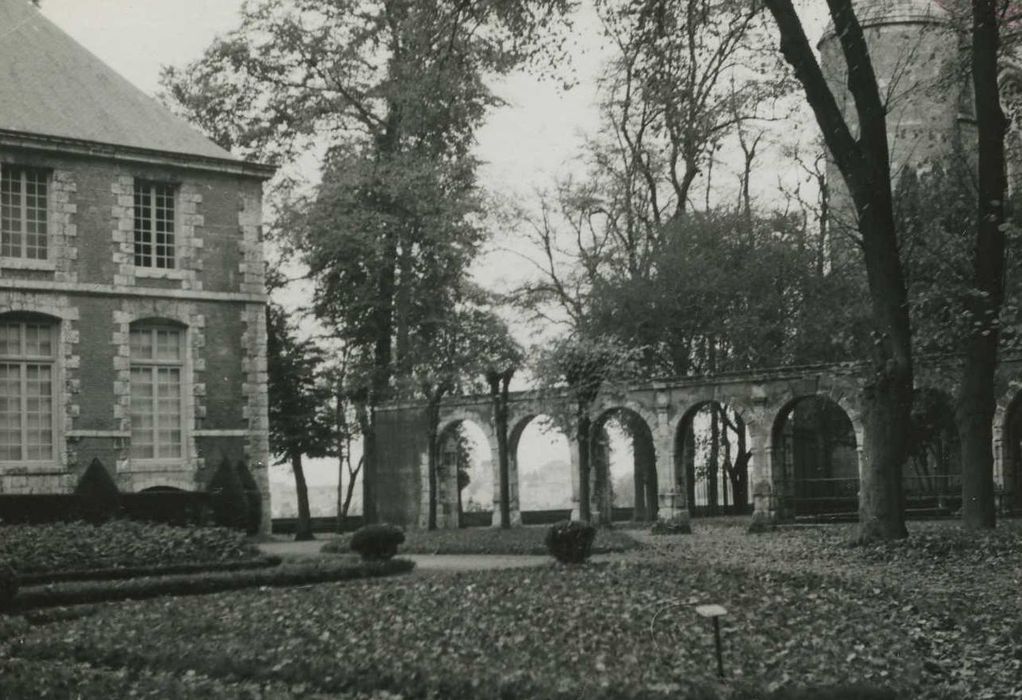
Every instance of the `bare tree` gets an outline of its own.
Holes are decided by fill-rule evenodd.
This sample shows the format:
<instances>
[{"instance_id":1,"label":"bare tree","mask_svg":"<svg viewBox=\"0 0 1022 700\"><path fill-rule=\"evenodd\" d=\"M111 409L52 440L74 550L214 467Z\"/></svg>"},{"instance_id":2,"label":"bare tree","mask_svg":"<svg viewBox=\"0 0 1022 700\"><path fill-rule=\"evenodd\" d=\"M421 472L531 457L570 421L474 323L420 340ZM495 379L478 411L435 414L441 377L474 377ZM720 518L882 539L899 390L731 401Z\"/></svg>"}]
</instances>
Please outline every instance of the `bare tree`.
<instances>
[{"instance_id":1,"label":"bare tree","mask_svg":"<svg viewBox=\"0 0 1022 700\"><path fill-rule=\"evenodd\" d=\"M864 541L907 537L903 513L901 473L909 457L909 435L913 372L907 292L898 249L893 205L886 112L867 43L851 0L826 0L847 69L847 84L854 105L858 134L854 134L826 79L791 0L764 0L780 33L780 52L792 67L820 127L827 146L849 190L858 219L870 295L874 334L873 373L863 392L866 464L862 474L859 507L859 539Z\"/></svg>"}]
</instances>

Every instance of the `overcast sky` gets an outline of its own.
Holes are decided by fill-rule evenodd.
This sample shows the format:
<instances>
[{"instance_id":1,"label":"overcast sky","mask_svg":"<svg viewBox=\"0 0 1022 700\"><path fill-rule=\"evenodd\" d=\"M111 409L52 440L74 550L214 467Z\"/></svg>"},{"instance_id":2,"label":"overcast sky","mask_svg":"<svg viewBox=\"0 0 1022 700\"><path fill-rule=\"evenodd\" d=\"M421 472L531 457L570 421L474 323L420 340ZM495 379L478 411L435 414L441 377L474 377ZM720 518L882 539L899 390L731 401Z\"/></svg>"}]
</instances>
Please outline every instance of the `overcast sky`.
<instances>
[{"instance_id":1,"label":"overcast sky","mask_svg":"<svg viewBox=\"0 0 1022 700\"><path fill-rule=\"evenodd\" d=\"M240 0L42 0L42 13L136 85L152 95L158 93L160 68L166 65L179 66L199 57L215 36L238 26ZM579 49L573 59L581 79L581 86L566 92L552 82L542 82L528 75L515 75L494 86L510 106L495 111L479 135L479 155L487 164L483 174L486 185L492 188L535 182L537 176L549 177L556 173L564 162L577 152L584 131L596 129L594 81L601 62L601 43L592 17L586 13L580 18Z\"/></svg>"}]
</instances>

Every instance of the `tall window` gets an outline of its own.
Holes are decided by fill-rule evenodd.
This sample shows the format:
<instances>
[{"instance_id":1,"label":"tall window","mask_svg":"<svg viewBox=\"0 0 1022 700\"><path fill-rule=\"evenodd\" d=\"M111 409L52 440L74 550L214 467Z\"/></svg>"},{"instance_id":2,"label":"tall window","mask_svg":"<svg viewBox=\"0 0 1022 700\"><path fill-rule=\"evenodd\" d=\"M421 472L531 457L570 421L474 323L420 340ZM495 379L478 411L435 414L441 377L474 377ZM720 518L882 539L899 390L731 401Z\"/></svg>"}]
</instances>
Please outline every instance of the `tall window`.
<instances>
[{"instance_id":1,"label":"tall window","mask_svg":"<svg viewBox=\"0 0 1022 700\"><path fill-rule=\"evenodd\" d=\"M138 267L161 269L173 269L175 264L175 194L173 185L140 181L136 181L134 191L134 265Z\"/></svg>"},{"instance_id":2,"label":"tall window","mask_svg":"<svg viewBox=\"0 0 1022 700\"><path fill-rule=\"evenodd\" d=\"M3 165L0 169L0 257L47 260L48 206L48 178L45 171Z\"/></svg>"},{"instance_id":3,"label":"tall window","mask_svg":"<svg viewBox=\"0 0 1022 700\"><path fill-rule=\"evenodd\" d=\"M182 377L184 353L184 331L174 327L147 325L131 328L130 335L131 450L132 457L139 459L175 459L183 456L183 420Z\"/></svg>"},{"instance_id":4,"label":"tall window","mask_svg":"<svg viewBox=\"0 0 1022 700\"><path fill-rule=\"evenodd\" d=\"M56 325L48 322L0 320L0 461L35 462L51 462L54 458L55 396Z\"/></svg>"}]
</instances>

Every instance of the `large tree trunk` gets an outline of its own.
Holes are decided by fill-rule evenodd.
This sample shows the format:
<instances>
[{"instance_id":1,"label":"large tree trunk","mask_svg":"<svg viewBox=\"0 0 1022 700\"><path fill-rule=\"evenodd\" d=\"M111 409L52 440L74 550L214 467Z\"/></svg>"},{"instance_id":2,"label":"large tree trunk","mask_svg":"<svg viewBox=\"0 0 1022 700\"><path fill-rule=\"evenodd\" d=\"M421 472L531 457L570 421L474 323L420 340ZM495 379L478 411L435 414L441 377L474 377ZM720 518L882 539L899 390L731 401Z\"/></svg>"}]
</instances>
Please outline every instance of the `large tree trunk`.
<instances>
[{"instance_id":1,"label":"large tree trunk","mask_svg":"<svg viewBox=\"0 0 1022 700\"><path fill-rule=\"evenodd\" d=\"M290 460L295 480L296 486L298 513L295 537L295 541L306 541L314 539L312 530L310 509L307 485L304 473L301 453L293 450L290 455Z\"/></svg>"},{"instance_id":2,"label":"large tree trunk","mask_svg":"<svg viewBox=\"0 0 1022 700\"><path fill-rule=\"evenodd\" d=\"M374 479L374 472L377 461L375 426L375 411L372 405L360 402L356 406L356 413L363 438L363 519L366 524L377 522L376 493Z\"/></svg>"},{"instance_id":3,"label":"large tree trunk","mask_svg":"<svg viewBox=\"0 0 1022 700\"><path fill-rule=\"evenodd\" d=\"M869 288L875 337L874 372L863 392L864 451L865 461L860 486L858 538L862 541L906 537L901 474L907 460L913 376L907 294L898 249L891 189L890 162L885 109L865 37L850 0L826 0L848 70L847 85L853 101L858 125L858 135L854 135L826 80L802 26L791 0L765 0L781 34L781 51L803 87L830 152L847 185L858 216Z\"/></svg>"},{"instance_id":4,"label":"large tree trunk","mask_svg":"<svg viewBox=\"0 0 1022 700\"><path fill-rule=\"evenodd\" d=\"M973 0L972 74L974 87L978 141L978 217L973 265L975 294L970 297L968 308L972 315L974 330L966 345L965 360L956 413L962 447L963 526L973 529L994 528L996 519L993 477L992 426L995 410L994 376L998 360L999 316L1004 293L1005 234L1003 230L1007 189L1004 144L1006 121L1001 107L998 83L998 56L999 36L997 3L992 0Z\"/></svg>"},{"instance_id":5,"label":"large tree trunk","mask_svg":"<svg viewBox=\"0 0 1022 700\"><path fill-rule=\"evenodd\" d=\"M590 456L591 420L586 409L579 406L577 418L576 439L579 456L579 505L580 521L589 522L592 518L590 488L591 461Z\"/></svg>"}]
</instances>

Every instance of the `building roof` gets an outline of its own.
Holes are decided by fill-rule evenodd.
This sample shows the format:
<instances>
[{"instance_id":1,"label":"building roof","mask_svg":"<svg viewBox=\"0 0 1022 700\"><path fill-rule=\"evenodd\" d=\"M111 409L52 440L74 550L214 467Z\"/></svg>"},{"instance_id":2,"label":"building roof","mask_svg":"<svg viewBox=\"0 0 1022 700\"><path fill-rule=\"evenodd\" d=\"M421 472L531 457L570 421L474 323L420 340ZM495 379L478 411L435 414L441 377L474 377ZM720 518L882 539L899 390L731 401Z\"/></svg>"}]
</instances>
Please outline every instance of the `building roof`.
<instances>
[{"instance_id":1,"label":"building roof","mask_svg":"<svg viewBox=\"0 0 1022 700\"><path fill-rule=\"evenodd\" d=\"M117 73L46 18L27 0L0 0L0 131L36 135L210 159L240 162L238 158L217 145Z\"/></svg>"}]
</instances>

